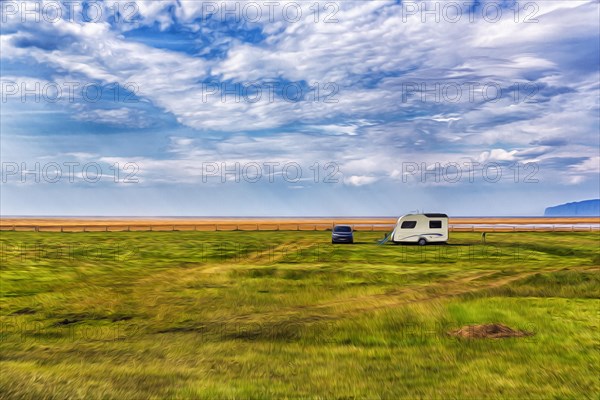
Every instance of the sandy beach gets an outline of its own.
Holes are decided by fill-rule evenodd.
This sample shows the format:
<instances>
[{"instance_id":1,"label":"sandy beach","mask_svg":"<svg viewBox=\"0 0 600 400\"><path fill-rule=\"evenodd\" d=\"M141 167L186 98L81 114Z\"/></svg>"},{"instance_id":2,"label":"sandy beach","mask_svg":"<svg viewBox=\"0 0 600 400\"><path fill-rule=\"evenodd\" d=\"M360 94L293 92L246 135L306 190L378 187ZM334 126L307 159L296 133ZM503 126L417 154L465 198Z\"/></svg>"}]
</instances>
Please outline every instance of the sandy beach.
<instances>
[{"instance_id":1,"label":"sandy beach","mask_svg":"<svg viewBox=\"0 0 600 400\"><path fill-rule=\"evenodd\" d=\"M326 230L335 225L345 224L354 226L356 230L389 230L396 222L396 217L316 217L310 218L276 217L272 218L228 217L211 218L207 217L180 218L166 217L59 217L55 218L45 217L9 217L0 219L0 229L5 230L75 231L125 231L154 230L158 231L197 230ZM520 230L587 230L596 229L600 223L600 218L596 217L474 217L451 217L449 223L452 230Z\"/></svg>"}]
</instances>

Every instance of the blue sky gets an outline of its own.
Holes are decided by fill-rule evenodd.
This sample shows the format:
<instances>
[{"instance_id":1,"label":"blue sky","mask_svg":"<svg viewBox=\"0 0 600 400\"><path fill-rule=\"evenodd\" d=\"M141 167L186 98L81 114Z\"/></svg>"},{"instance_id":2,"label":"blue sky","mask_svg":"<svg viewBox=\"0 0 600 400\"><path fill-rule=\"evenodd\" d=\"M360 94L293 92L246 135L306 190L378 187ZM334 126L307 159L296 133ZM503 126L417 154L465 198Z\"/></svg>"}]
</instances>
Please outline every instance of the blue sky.
<instances>
[{"instance_id":1,"label":"blue sky","mask_svg":"<svg viewBox=\"0 0 600 400\"><path fill-rule=\"evenodd\" d=\"M418 210L463 215L540 215L548 205L600 197L599 79L600 47L599 6L597 1L469 2L329 1L292 2L168 1L42 2L2 1L0 35L2 192L0 196L2 215L195 215L238 216L395 215Z\"/></svg>"}]
</instances>

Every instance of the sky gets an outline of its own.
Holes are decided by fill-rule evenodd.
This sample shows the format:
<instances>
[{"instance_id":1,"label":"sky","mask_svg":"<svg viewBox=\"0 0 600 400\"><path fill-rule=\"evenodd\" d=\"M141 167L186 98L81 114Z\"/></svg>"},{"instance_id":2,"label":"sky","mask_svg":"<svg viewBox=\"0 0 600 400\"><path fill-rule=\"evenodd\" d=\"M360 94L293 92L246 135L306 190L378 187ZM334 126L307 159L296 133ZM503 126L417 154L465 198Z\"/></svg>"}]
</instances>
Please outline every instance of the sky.
<instances>
[{"instance_id":1,"label":"sky","mask_svg":"<svg viewBox=\"0 0 600 400\"><path fill-rule=\"evenodd\" d=\"M174 216L395 216L410 212L442 212L457 216L542 215L547 206L600 197L600 11L598 1L443 1L437 2L383 1L55 1L4 1L0 2L1 215Z\"/></svg>"}]
</instances>

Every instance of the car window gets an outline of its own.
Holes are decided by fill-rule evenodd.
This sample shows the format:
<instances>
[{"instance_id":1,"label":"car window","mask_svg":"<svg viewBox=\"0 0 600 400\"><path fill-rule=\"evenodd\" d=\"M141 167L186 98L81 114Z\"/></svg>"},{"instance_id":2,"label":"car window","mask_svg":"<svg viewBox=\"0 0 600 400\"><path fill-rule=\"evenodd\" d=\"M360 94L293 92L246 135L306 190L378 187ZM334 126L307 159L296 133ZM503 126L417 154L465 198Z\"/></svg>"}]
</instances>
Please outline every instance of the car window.
<instances>
[{"instance_id":1,"label":"car window","mask_svg":"<svg viewBox=\"0 0 600 400\"><path fill-rule=\"evenodd\" d=\"M442 221L435 220L433 221L429 221L429 228L434 229L441 229L442 227Z\"/></svg>"},{"instance_id":2,"label":"car window","mask_svg":"<svg viewBox=\"0 0 600 400\"><path fill-rule=\"evenodd\" d=\"M416 227L417 222L415 221L403 221L401 225L401 229L412 229Z\"/></svg>"},{"instance_id":3,"label":"car window","mask_svg":"<svg viewBox=\"0 0 600 400\"><path fill-rule=\"evenodd\" d=\"M338 226L334 228L334 232L347 233L352 232L352 228L348 226Z\"/></svg>"}]
</instances>

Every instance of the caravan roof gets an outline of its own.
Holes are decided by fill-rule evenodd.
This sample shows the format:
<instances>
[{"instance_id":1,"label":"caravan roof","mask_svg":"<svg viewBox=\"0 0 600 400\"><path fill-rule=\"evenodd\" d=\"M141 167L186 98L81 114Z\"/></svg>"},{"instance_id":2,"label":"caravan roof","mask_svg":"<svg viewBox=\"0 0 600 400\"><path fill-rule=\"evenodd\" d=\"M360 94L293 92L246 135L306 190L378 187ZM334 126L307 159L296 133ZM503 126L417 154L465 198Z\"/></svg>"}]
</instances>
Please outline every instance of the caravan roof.
<instances>
[{"instance_id":1,"label":"caravan roof","mask_svg":"<svg viewBox=\"0 0 600 400\"><path fill-rule=\"evenodd\" d=\"M399 219L409 216L422 215L429 218L448 218L448 216L447 214L439 213L425 213L423 214L406 214L400 217Z\"/></svg>"}]
</instances>

